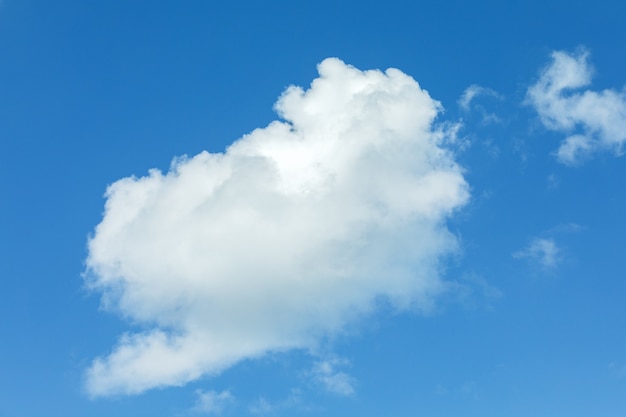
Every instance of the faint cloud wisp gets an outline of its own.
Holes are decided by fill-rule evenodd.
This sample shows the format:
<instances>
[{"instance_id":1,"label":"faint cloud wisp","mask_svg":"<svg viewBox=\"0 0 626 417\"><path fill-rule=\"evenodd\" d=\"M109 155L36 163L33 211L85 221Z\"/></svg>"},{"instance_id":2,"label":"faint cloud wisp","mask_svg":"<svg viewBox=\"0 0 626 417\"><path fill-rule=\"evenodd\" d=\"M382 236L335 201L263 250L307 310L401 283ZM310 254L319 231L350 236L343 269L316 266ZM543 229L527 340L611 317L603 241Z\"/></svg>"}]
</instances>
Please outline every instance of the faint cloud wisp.
<instances>
[{"instance_id":1,"label":"faint cloud wisp","mask_svg":"<svg viewBox=\"0 0 626 417\"><path fill-rule=\"evenodd\" d=\"M475 84L473 84L466 89L458 100L459 107L465 112L469 112L473 108L479 112L481 116L481 122L483 125L487 125L495 123L502 123L502 120L495 113L487 111L487 109L481 104L476 104L472 106L472 102L478 97L483 96L491 97L499 100L503 100L503 97L499 93L492 89Z\"/></svg>"},{"instance_id":2,"label":"faint cloud wisp","mask_svg":"<svg viewBox=\"0 0 626 417\"><path fill-rule=\"evenodd\" d=\"M343 396L352 396L355 392L354 385L355 379L346 373L335 369L339 366L345 366L348 361L336 359L332 359L330 360L324 360L315 363L311 371L311 375L315 382L321 385L329 392Z\"/></svg>"},{"instance_id":3,"label":"faint cloud wisp","mask_svg":"<svg viewBox=\"0 0 626 417\"><path fill-rule=\"evenodd\" d=\"M550 269L556 268L559 261L560 250L553 239L549 238L534 238L527 247L512 254L515 259L527 259L538 262L543 268Z\"/></svg>"},{"instance_id":4,"label":"faint cloud wisp","mask_svg":"<svg viewBox=\"0 0 626 417\"><path fill-rule=\"evenodd\" d=\"M197 413L218 415L221 414L224 408L234 402L234 396L228 391L217 392L212 390L208 391L197 390L196 393L197 398L196 403L192 410Z\"/></svg>"}]
</instances>

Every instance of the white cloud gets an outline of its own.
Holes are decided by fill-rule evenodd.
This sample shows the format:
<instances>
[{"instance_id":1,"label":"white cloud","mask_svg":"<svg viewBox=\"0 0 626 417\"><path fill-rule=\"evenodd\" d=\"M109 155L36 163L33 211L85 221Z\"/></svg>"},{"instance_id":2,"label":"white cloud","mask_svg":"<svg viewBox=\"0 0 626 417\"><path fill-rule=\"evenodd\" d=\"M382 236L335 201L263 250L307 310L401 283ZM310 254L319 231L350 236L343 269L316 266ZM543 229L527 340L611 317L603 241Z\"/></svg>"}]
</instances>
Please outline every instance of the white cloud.
<instances>
[{"instance_id":1,"label":"white cloud","mask_svg":"<svg viewBox=\"0 0 626 417\"><path fill-rule=\"evenodd\" d=\"M464 112L468 112L473 109L477 111L481 116L481 122L483 125L487 125L495 123L502 123L502 120L494 113L487 110L484 105L478 104L471 106L472 101L479 96L486 96L502 100L503 98L499 93L492 89L474 84L466 89L458 101L459 106Z\"/></svg>"},{"instance_id":2,"label":"white cloud","mask_svg":"<svg viewBox=\"0 0 626 417\"><path fill-rule=\"evenodd\" d=\"M439 276L441 258L456 250L456 238L446 229L446 219L469 199L468 186L452 154L443 147L455 133L432 124L441 108L413 79L398 70L361 71L331 57L318 65L320 75L307 90L290 86L275 104L281 119L240 138L223 153L203 152L193 157L176 158L167 174L152 169L147 176L122 178L107 188L104 216L88 244L86 285L102 294L103 306L147 330L122 336L110 354L95 359L86 373L86 387L92 396L138 393L155 387L180 386L203 375L217 374L237 362L273 351L314 348L321 339L342 330L349 322L373 312L380 297L387 299L397 308L428 308L444 287Z\"/></svg>"},{"instance_id":3,"label":"white cloud","mask_svg":"<svg viewBox=\"0 0 626 417\"><path fill-rule=\"evenodd\" d=\"M347 365L347 361L335 358L332 359L319 361L314 364L311 371L311 375L316 383L320 384L328 391L332 393L344 396L349 396L353 395L355 391L354 386L355 379L344 372L336 370L338 367Z\"/></svg>"},{"instance_id":4,"label":"white cloud","mask_svg":"<svg viewBox=\"0 0 626 417\"><path fill-rule=\"evenodd\" d=\"M542 72L538 81L528 89L526 101L536 109L542 122L547 128L569 134L556 152L557 160L568 165L577 165L597 150L610 150L619 155L626 140L626 92L608 89L599 92L581 88L591 85L592 69L588 62L589 53L585 51L574 54L558 51L552 53L552 63Z\"/></svg>"},{"instance_id":5,"label":"white cloud","mask_svg":"<svg viewBox=\"0 0 626 417\"><path fill-rule=\"evenodd\" d=\"M292 389L287 398L276 401L270 401L263 397L259 397L249 408L250 413L253 414L265 415L272 414L282 411L296 408L305 411L312 411L311 407L303 403L301 391L298 389Z\"/></svg>"},{"instance_id":6,"label":"white cloud","mask_svg":"<svg viewBox=\"0 0 626 417\"><path fill-rule=\"evenodd\" d=\"M499 99L503 98L495 90L475 84L473 84L466 89L458 101L459 106L465 111L469 111L471 102L477 97L483 95L494 97Z\"/></svg>"},{"instance_id":7,"label":"white cloud","mask_svg":"<svg viewBox=\"0 0 626 417\"><path fill-rule=\"evenodd\" d=\"M513 254L513 257L520 259L527 258L538 262L545 268L553 268L557 266L559 259L560 250L553 239L549 238L534 238L526 248Z\"/></svg>"},{"instance_id":8,"label":"white cloud","mask_svg":"<svg viewBox=\"0 0 626 417\"><path fill-rule=\"evenodd\" d=\"M208 414L220 414L224 408L234 401L234 396L228 391L216 392L218 391L203 391L199 390L195 392L197 396L195 407L194 405L193 411Z\"/></svg>"},{"instance_id":9,"label":"white cloud","mask_svg":"<svg viewBox=\"0 0 626 417\"><path fill-rule=\"evenodd\" d=\"M554 233L567 234L573 234L585 231L587 227L571 222L567 223L559 224L547 230L547 233L556 234Z\"/></svg>"}]
</instances>

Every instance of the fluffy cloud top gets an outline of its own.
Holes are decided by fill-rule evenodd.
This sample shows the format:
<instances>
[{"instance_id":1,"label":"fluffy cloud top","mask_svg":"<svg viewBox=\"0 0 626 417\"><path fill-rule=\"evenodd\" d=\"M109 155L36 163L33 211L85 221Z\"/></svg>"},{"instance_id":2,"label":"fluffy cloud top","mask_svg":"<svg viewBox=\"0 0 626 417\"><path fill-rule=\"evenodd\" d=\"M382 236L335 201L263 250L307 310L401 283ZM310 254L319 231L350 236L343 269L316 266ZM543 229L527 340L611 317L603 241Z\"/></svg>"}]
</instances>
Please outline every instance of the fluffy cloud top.
<instances>
[{"instance_id":1,"label":"fluffy cloud top","mask_svg":"<svg viewBox=\"0 0 626 417\"><path fill-rule=\"evenodd\" d=\"M275 105L281 119L240 138L223 153L202 152L194 157L175 158L168 174L152 169L145 178L126 177L108 186L104 216L88 243L87 285L102 294L103 305L147 330L123 335L109 355L94 359L86 374L86 385L90 395L132 394L156 387L180 385L204 375L216 374L243 359L257 357L271 351L313 347L323 338L341 330L347 323L373 311L378 300L385 299L398 308L426 308L443 286L439 274L441 258L455 249L456 240L446 228L445 219L468 200L469 192L461 170L444 146L450 135L432 124L441 107L417 82L397 69L361 71L331 57L318 65L319 75L307 90L292 85Z\"/></svg>"},{"instance_id":2,"label":"fluffy cloud top","mask_svg":"<svg viewBox=\"0 0 626 417\"><path fill-rule=\"evenodd\" d=\"M542 73L537 83L528 89L527 100L537 111L544 125L548 128L570 134L563 141L556 153L558 160L564 164L575 165L596 150L611 150L617 154L621 154L626 140L626 92L607 89L599 92L588 90L579 91L591 83L592 70L588 62L588 53L584 51L577 54L570 54L558 51L552 53L552 62Z\"/></svg>"}]
</instances>

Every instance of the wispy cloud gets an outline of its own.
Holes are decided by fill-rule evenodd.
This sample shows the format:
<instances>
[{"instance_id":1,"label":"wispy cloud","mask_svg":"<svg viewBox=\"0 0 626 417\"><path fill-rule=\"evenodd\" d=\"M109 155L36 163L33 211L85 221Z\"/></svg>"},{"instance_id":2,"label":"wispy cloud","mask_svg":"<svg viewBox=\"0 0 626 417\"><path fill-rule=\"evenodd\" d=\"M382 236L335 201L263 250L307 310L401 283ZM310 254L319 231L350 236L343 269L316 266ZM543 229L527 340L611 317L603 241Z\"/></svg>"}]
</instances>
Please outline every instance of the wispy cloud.
<instances>
[{"instance_id":1,"label":"wispy cloud","mask_svg":"<svg viewBox=\"0 0 626 417\"><path fill-rule=\"evenodd\" d=\"M107 188L104 216L88 244L86 282L90 289L102 293L103 307L147 328L144 332L123 335L109 354L95 359L87 371L87 389L92 396L139 393L155 387L179 386L207 374L216 374L242 360L278 350L308 349L361 316L372 313L377 298L384 297L398 308L428 308L444 286L439 276L441 258L457 249L456 239L446 228L446 219L469 200L468 186L453 154L443 145L454 140L454 133L432 123L442 107L410 77L396 69L361 71L332 57L319 64L319 76L307 90L292 85L280 97L276 107L281 119L240 138L223 153L203 152L195 156L175 159L168 174L152 169L147 176L122 178ZM327 381L342 390L342 377L329 373Z\"/></svg>"},{"instance_id":2,"label":"wispy cloud","mask_svg":"<svg viewBox=\"0 0 626 417\"><path fill-rule=\"evenodd\" d=\"M526 102L535 108L541 120L546 127L553 130L563 132L568 135L562 142L556 153L557 160L566 165L578 165L594 152L601 150L610 150L621 156L626 138L626 90L605 89L600 92L582 88L590 85L593 71L588 61L589 53L585 49L573 54L557 51L552 53L552 63L542 72L538 81L527 90Z\"/></svg>"},{"instance_id":3,"label":"wispy cloud","mask_svg":"<svg viewBox=\"0 0 626 417\"><path fill-rule=\"evenodd\" d=\"M503 295L502 291L496 287L492 285L482 276L473 272L469 272L462 275L460 280L450 283L451 292L455 295L459 302L467 307L473 308L479 305L491 310L493 301L500 299Z\"/></svg>"},{"instance_id":4,"label":"wispy cloud","mask_svg":"<svg viewBox=\"0 0 626 417\"><path fill-rule=\"evenodd\" d=\"M227 406L234 402L234 396L228 391L217 392L212 390L208 391L197 390L196 393L197 398L196 403L192 410L197 413L220 415L223 409Z\"/></svg>"},{"instance_id":5,"label":"wispy cloud","mask_svg":"<svg viewBox=\"0 0 626 417\"><path fill-rule=\"evenodd\" d=\"M494 123L501 123L502 121L495 113L487 110L484 105L478 104L472 105L472 102L477 98L481 96L485 96L494 98L501 101L504 98L499 93L492 89L474 84L466 89L458 100L458 105L463 111L468 112L473 108L479 112L481 116L483 125L486 125Z\"/></svg>"},{"instance_id":6,"label":"wispy cloud","mask_svg":"<svg viewBox=\"0 0 626 417\"><path fill-rule=\"evenodd\" d=\"M517 252L513 253L513 257L519 259L529 259L537 262L543 267L548 269L555 268L559 261L559 255L561 251L553 239L549 238L534 238L527 247Z\"/></svg>"},{"instance_id":7,"label":"wispy cloud","mask_svg":"<svg viewBox=\"0 0 626 417\"><path fill-rule=\"evenodd\" d=\"M538 236L531 239L529 244L524 248L512 254L515 259L525 259L537 263L545 269L555 269L565 259L563 247L557 244L555 238L563 239L569 236L583 232L586 228L579 224L572 222L556 225L544 231Z\"/></svg>"},{"instance_id":8,"label":"wispy cloud","mask_svg":"<svg viewBox=\"0 0 626 417\"><path fill-rule=\"evenodd\" d=\"M271 401L264 397L259 397L249 408L249 413L257 415L271 415L283 411L295 408L310 411L310 407L306 406L303 402L302 397L302 393L297 389L292 389L286 399L275 401Z\"/></svg>"},{"instance_id":9,"label":"wispy cloud","mask_svg":"<svg viewBox=\"0 0 626 417\"><path fill-rule=\"evenodd\" d=\"M314 381L324 387L329 392L339 395L346 396L351 396L356 392L354 387L355 379L348 374L337 370L337 368L349 364L345 359L331 359L320 361L315 363L310 373Z\"/></svg>"},{"instance_id":10,"label":"wispy cloud","mask_svg":"<svg viewBox=\"0 0 626 417\"><path fill-rule=\"evenodd\" d=\"M476 97L481 96L487 96L494 97L500 99L502 98L501 95L492 89L475 84L473 84L466 89L458 101L459 106L464 110L467 111L470 109L470 104Z\"/></svg>"}]
</instances>

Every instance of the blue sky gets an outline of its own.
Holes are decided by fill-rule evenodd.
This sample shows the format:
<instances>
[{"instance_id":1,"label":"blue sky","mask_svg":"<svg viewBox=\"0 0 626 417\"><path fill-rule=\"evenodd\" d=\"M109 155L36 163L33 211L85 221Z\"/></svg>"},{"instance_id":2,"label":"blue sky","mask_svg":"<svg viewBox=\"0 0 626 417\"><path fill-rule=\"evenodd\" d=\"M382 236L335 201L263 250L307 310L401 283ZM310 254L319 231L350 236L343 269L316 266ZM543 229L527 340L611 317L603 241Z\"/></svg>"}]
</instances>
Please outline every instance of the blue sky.
<instances>
[{"instance_id":1,"label":"blue sky","mask_svg":"<svg viewBox=\"0 0 626 417\"><path fill-rule=\"evenodd\" d=\"M626 75L624 5L616 1L582 2L351 2L76 1L2 0L0 7L0 133L2 197L0 201L0 416L256 416L558 416L623 416L626 405L625 209Z\"/></svg>"}]
</instances>

